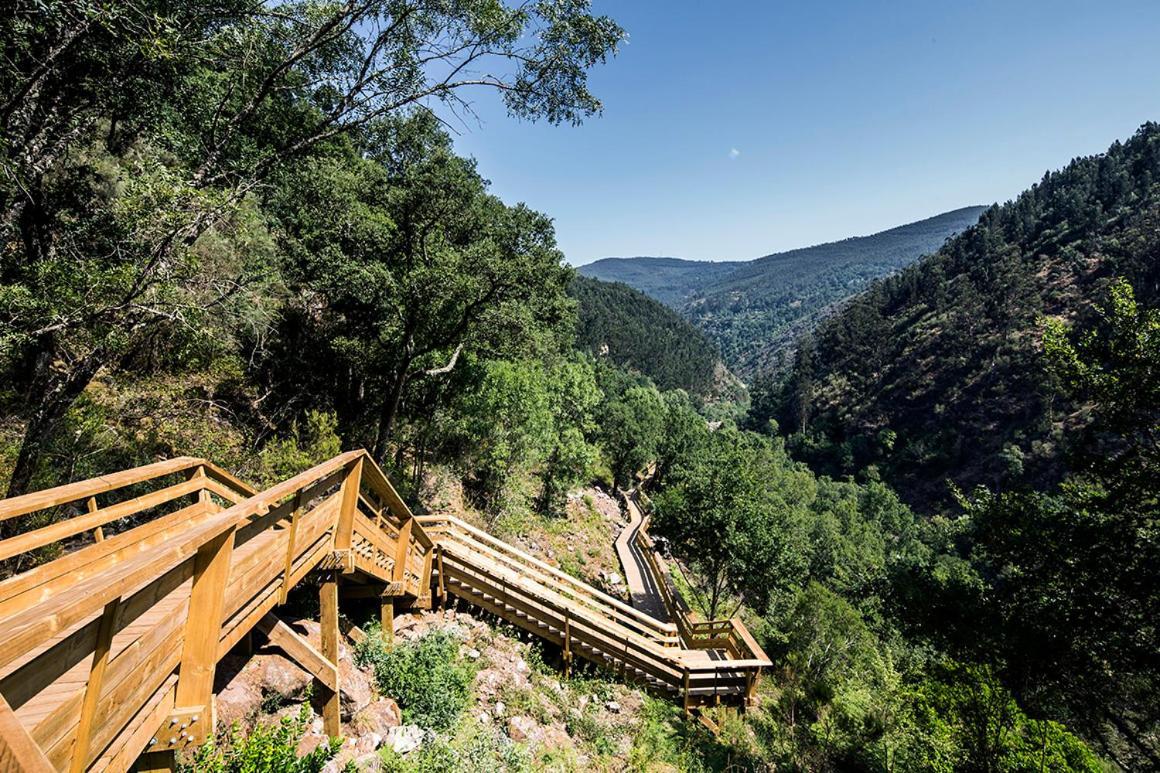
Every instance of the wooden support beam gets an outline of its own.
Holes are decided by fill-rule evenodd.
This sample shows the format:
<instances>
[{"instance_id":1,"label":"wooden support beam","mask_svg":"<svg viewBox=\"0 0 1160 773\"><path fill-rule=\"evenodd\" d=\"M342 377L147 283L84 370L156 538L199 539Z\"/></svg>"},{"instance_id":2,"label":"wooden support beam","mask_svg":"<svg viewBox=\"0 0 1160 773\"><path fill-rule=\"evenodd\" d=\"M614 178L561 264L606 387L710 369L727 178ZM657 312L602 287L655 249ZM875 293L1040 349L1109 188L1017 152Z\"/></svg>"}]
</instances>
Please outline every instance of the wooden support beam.
<instances>
[{"instance_id":1,"label":"wooden support beam","mask_svg":"<svg viewBox=\"0 0 1160 773\"><path fill-rule=\"evenodd\" d=\"M70 773L79 773L87 768L95 713L103 686L104 676L108 662L118 611L120 607L120 597L106 604L99 625L93 657L89 675L86 685L71 758Z\"/></svg>"},{"instance_id":2,"label":"wooden support beam","mask_svg":"<svg viewBox=\"0 0 1160 773\"><path fill-rule=\"evenodd\" d=\"M363 457L359 455L349 467L342 484L342 495L338 521L336 526L334 550L349 550L351 546L355 511L356 512L363 465Z\"/></svg>"},{"instance_id":3,"label":"wooden support beam","mask_svg":"<svg viewBox=\"0 0 1160 773\"><path fill-rule=\"evenodd\" d=\"M30 773L47 773L54 770L43 751L35 742L2 695L0 695L0 770L26 771Z\"/></svg>"},{"instance_id":4,"label":"wooden support beam","mask_svg":"<svg viewBox=\"0 0 1160 773\"><path fill-rule=\"evenodd\" d=\"M411 535L414 521L413 517L408 517L403 522L398 535L396 546L396 552L394 558L393 581L397 583L404 583L406 567L411 548Z\"/></svg>"},{"instance_id":5,"label":"wooden support beam","mask_svg":"<svg viewBox=\"0 0 1160 773\"><path fill-rule=\"evenodd\" d=\"M438 547L438 592L441 606L446 603L446 596L445 575L443 557L443 548L441 544Z\"/></svg>"},{"instance_id":6,"label":"wooden support beam","mask_svg":"<svg viewBox=\"0 0 1160 773\"><path fill-rule=\"evenodd\" d=\"M395 634L394 622L395 612L394 596L383 593L380 597L380 611L382 635L385 641L393 643Z\"/></svg>"},{"instance_id":7,"label":"wooden support beam","mask_svg":"<svg viewBox=\"0 0 1160 773\"><path fill-rule=\"evenodd\" d=\"M323 573L320 589L320 618L322 657L334 664L339 660L338 574L331 570ZM339 737L341 733L340 702L339 685L336 679L336 688L326 700L323 711L324 729L329 737Z\"/></svg>"},{"instance_id":8,"label":"wooden support beam","mask_svg":"<svg viewBox=\"0 0 1160 773\"><path fill-rule=\"evenodd\" d=\"M320 653L304 638L284 622L268 612L258 623L256 627L266 636L270 643L280 648L291 659L314 677L331 692L337 691L339 682L337 664Z\"/></svg>"},{"instance_id":9,"label":"wooden support beam","mask_svg":"<svg viewBox=\"0 0 1160 773\"><path fill-rule=\"evenodd\" d=\"M228 583L237 527L231 527L208 542L198 550L194 559L194 575L185 629L182 656L176 690L175 707L180 710L190 707L210 707L210 727L214 726L213 698L212 691L224 611L225 591Z\"/></svg>"},{"instance_id":10,"label":"wooden support beam","mask_svg":"<svg viewBox=\"0 0 1160 773\"><path fill-rule=\"evenodd\" d=\"M572 659L571 642L571 617L566 615L564 619L564 641L563 654L565 677L571 676Z\"/></svg>"},{"instance_id":11,"label":"wooden support beam","mask_svg":"<svg viewBox=\"0 0 1160 773\"><path fill-rule=\"evenodd\" d=\"M298 524L302 514L303 504L303 495L301 491L296 495L294 507L288 532L288 541L283 570L283 581L279 593L279 605L285 605L290 587L292 565L296 554L296 544Z\"/></svg>"}]
</instances>

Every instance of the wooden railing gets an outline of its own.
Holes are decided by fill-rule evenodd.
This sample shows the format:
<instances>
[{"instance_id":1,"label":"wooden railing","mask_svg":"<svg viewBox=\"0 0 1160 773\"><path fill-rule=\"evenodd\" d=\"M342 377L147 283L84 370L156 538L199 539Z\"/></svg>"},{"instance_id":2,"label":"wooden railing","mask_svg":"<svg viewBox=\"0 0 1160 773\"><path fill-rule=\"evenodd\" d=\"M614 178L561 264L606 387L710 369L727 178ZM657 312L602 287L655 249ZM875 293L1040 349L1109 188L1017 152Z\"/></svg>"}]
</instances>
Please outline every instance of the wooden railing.
<instances>
[{"instance_id":1,"label":"wooden railing","mask_svg":"<svg viewBox=\"0 0 1160 773\"><path fill-rule=\"evenodd\" d=\"M172 769L176 752L202 743L215 726L213 685L217 662L255 629L316 678L327 733L339 735L339 580L346 595L381 598L385 628L391 624L396 598L422 607L451 593L561 646L568 665L576 654L683 700L686 707L727 702L746 704L758 674L769 663L759 649L731 643L748 635L740 629L687 636L677 626L661 623L452 516L415 517L368 454L352 450L259 493L204 459L180 458L0 502L0 522L12 536L0 541L0 555L11 573L0 584L0 770L126 770L137 760L148 769ZM317 649L274 615L291 590L310 575L318 579L322 638ZM720 646L714 660L685 640ZM57 557L37 566L48 550Z\"/></svg>"}]
</instances>

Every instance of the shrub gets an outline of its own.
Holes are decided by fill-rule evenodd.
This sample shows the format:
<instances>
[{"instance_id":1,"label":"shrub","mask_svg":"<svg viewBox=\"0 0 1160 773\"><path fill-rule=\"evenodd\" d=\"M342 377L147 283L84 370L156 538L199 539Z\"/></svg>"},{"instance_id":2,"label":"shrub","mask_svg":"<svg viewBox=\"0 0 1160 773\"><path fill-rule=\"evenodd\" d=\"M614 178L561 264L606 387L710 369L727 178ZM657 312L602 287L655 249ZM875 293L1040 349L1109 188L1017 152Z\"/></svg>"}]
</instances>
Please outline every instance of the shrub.
<instances>
[{"instance_id":1,"label":"shrub","mask_svg":"<svg viewBox=\"0 0 1160 773\"><path fill-rule=\"evenodd\" d=\"M380 635L369 636L357 647L356 658L360 666L371 665L380 691L398 701L406 721L434 730L444 730L454 725L468 702L474 671L473 667L458 660L458 640L446 632L434 631L415 641L392 646L384 644Z\"/></svg>"},{"instance_id":2,"label":"shrub","mask_svg":"<svg viewBox=\"0 0 1160 773\"><path fill-rule=\"evenodd\" d=\"M302 757L297 756L297 746L312 717L309 705L304 704L298 715L284 718L277 724L258 724L248 735L243 734L239 725L234 723L224 744L213 738L197 750L191 759L181 766L181 771L197 771L201 773L318 773L328 761L334 757L342 745L341 739L332 739Z\"/></svg>"}]
</instances>

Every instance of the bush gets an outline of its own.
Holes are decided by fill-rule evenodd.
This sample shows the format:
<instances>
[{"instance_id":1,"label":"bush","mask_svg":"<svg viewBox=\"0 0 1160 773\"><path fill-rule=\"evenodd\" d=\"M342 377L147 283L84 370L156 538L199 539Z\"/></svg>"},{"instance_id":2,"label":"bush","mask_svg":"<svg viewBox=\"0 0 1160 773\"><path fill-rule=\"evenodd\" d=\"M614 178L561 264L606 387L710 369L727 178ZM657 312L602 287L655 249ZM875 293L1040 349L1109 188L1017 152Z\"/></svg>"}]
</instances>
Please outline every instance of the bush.
<instances>
[{"instance_id":1,"label":"bush","mask_svg":"<svg viewBox=\"0 0 1160 773\"><path fill-rule=\"evenodd\" d=\"M220 744L213 738L197 750L193 757L181 766L181 770L202 773L318 773L328 761L334 757L342 745L341 739L332 739L302 757L297 756L297 746L312 717L309 706L304 703L298 715L284 718L277 724L259 724L246 736L235 723L225 744Z\"/></svg>"},{"instance_id":2,"label":"bush","mask_svg":"<svg viewBox=\"0 0 1160 773\"><path fill-rule=\"evenodd\" d=\"M372 635L360 643L356 652L356 660L360 666L372 665L376 682L381 692L394 698L399 703L406 721L434 730L446 730L455 724L468 702L474 670L470 665L460 662L458 655L459 642L447 632L435 631L415 641L392 646L384 643L380 635Z\"/></svg>"}]
</instances>

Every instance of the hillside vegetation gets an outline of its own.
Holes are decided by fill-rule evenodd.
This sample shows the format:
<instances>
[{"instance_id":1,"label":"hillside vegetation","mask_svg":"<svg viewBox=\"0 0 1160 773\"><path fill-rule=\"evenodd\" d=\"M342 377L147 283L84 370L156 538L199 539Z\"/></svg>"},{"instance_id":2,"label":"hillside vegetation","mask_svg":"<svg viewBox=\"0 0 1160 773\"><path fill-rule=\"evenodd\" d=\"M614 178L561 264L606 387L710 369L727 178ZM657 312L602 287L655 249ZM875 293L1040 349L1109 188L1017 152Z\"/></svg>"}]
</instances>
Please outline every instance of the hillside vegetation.
<instances>
[{"instance_id":1,"label":"hillside vegetation","mask_svg":"<svg viewBox=\"0 0 1160 773\"><path fill-rule=\"evenodd\" d=\"M874 234L770 255L746 262L718 262L684 261L673 258L632 258L604 259L578 268L583 275L628 284L674 307L705 332L719 347L728 365L746 376L781 365L781 358L801 331L810 327L835 304L855 294L877 279L884 277L942 246L947 239L975 223L984 206L963 208Z\"/></svg>"},{"instance_id":2,"label":"hillside vegetation","mask_svg":"<svg viewBox=\"0 0 1160 773\"><path fill-rule=\"evenodd\" d=\"M577 347L599 357L606 357L616 364L645 374L663 389L681 388L703 396L711 391L719 358L716 348L704 334L670 308L625 284L604 282L577 275L569 285L569 295L578 302L576 342Z\"/></svg>"},{"instance_id":3,"label":"hillside vegetation","mask_svg":"<svg viewBox=\"0 0 1160 773\"><path fill-rule=\"evenodd\" d=\"M1128 278L1142 303L1153 306L1160 295L1160 232L1160 127L1148 123L1127 143L1113 145L1106 154L1080 159L1051 174L1013 201L986 211L979 223L929 258L872 288L827 322L803 345L785 389L780 417L785 430L800 433L799 449L829 472L843 475L873 463L913 503L924 507L948 500L947 478L967 488L979 483L1004 486L1055 481L1063 472L1063 451L1084 439L1085 405L1061 398L1042 355L1043 318L1088 319L1112 276Z\"/></svg>"}]
</instances>

